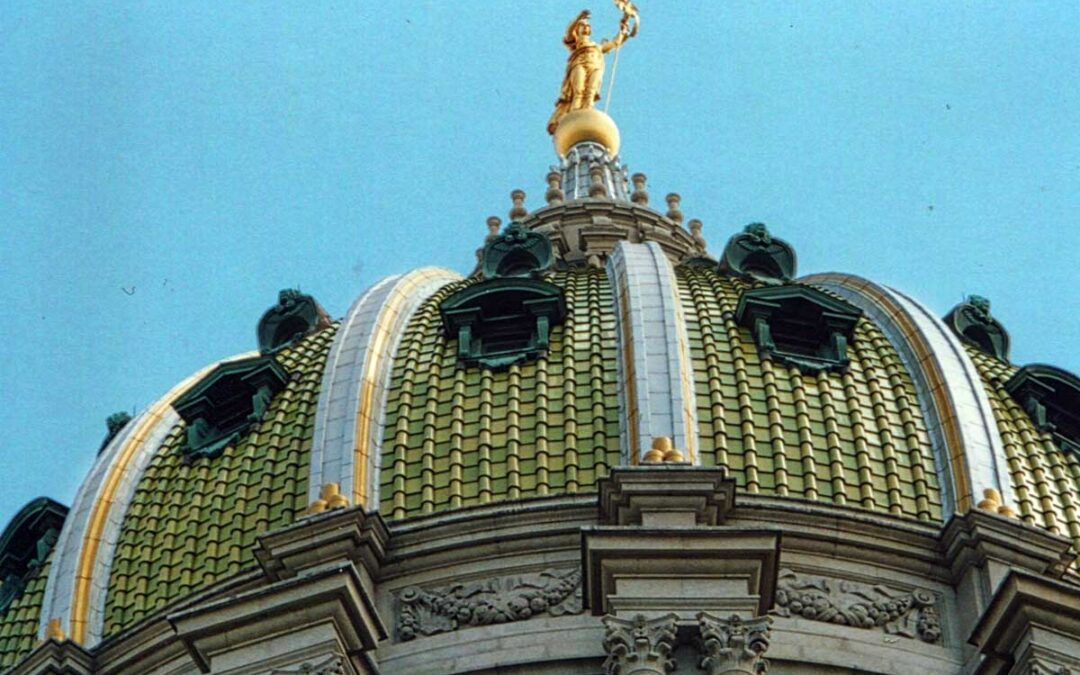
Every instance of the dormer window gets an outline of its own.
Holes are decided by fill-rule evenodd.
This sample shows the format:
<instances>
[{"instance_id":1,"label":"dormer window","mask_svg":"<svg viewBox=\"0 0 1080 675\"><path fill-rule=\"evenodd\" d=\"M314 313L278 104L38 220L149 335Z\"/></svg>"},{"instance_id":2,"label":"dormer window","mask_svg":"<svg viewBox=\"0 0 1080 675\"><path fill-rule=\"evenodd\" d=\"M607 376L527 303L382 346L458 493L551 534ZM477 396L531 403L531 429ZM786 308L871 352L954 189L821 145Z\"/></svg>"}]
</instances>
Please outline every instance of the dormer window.
<instances>
[{"instance_id":1,"label":"dormer window","mask_svg":"<svg viewBox=\"0 0 1080 675\"><path fill-rule=\"evenodd\" d=\"M285 387L289 375L273 357L256 357L221 364L195 386L174 403L174 407L187 424L187 435L183 451L189 459L218 457L225 448L238 442L262 419L274 395Z\"/></svg>"},{"instance_id":2,"label":"dormer window","mask_svg":"<svg viewBox=\"0 0 1080 675\"><path fill-rule=\"evenodd\" d=\"M58 539L69 508L42 496L32 501L20 510L0 535L0 615L22 594L28 580L45 562Z\"/></svg>"},{"instance_id":3,"label":"dormer window","mask_svg":"<svg viewBox=\"0 0 1080 675\"><path fill-rule=\"evenodd\" d=\"M743 293L736 310L736 319L740 325L750 328L761 354L809 372L845 368L848 364L847 346L852 338L861 311L845 302L810 287L797 284L753 289Z\"/></svg>"},{"instance_id":4,"label":"dormer window","mask_svg":"<svg viewBox=\"0 0 1080 675\"><path fill-rule=\"evenodd\" d=\"M566 310L562 289L541 279L544 272L552 263L551 243L545 236L529 231L515 221L489 243L482 252L480 271L485 280L455 293L444 301L440 308L447 337L458 341L458 358L462 365L498 369L537 358L545 353L549 344L551 329L565 320Z\"/></svg>"},{"instance_id":5,"label":"dormer window","mask_svg":"<svg viewBox=\"0 0 1080 675\"><path fill-rule=\"evenodd\" d=\"M1033 364L1019 369L1006 383L1005 388L1023 407L1039 430L1051 433L1058 445L1080 455L1080 378L1064 370L1049 365Z\"/></svg>"}]
</instances>

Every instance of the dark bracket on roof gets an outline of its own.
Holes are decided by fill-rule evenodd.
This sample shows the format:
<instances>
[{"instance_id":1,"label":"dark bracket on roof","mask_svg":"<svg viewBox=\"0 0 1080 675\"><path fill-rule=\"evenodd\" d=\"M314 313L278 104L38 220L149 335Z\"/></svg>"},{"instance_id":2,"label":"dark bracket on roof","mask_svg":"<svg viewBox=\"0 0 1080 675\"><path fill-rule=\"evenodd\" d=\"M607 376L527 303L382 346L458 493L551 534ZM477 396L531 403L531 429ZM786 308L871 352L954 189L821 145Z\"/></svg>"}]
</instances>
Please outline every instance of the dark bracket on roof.
<instances>
[{"instance_id":1,"label":"dark bracket on roof","mask_svg":"<svg viewBox=\"0 0 1080 675\"><path fill-rule=\"evenodd\" d=\"M548 349L551 329L565 320L566 310L562 289L542 280L543 274L553 263L552 244L546 236L527 230L520 223L514 222L486 245L482 253L480 269L484 280L461 290L447 298L440 307L447 339L458 339L458 360L464 365L500 369L541 356Z\"/></svg>"},{"instance_id":2,"label":"dark bracket on roof","mask_svg":"<svg viewBox=\"0 0 1080 675\"><path fill-rule=\"evenodd\" d=\"M1019 369L1005 384L1006 390L1020 403L1031 418L1038 430L1051 433L1058 445L1080 455L1080 378L1066 371L1049 365L1031 364Z\"/></svg>"},{"instance_id":3,"label":"dark bracket on roof","mask_svg":"<svg viewBox=\"0 0 1080 675\"><path fill-rule=\"evenodd\" d=\"M841 370L849 364L847 348L861 313L859 309L847 303L808 286L790 284L782 286L763 287L744 291L736 310L736 319L739 324L751 329L760 354L809 372L828 370Z\"/></svg>"},{"instance_id":4,"label":"dark bracket on roof","mask_svg":"<svg viewBox=\"0 0 1080 675\"><path fill-rule=\"evenodd\" d=\"M965 302L956 306L944 317L944 321L953 332L964 341L973 345L981 351L1007 363L1010 341L1009 335L1002 325L990 315L990 300L982 296L972 295Z\"/></svg>"},{"instance_id":5,"label":"dark bracket on roof","mask_svg":"<svg viewBox=\"0 0 1080 675\"><path fill-rule=\"evenodd\" d=\"M187 436L183 451L189 459L218 456L225 448L238 442L263 418L274 395L284 388L288 379L287 371L272 357L262 356L220 364L200 382L176 401L173 406L187 424Z\"/></svg>"},{"instance_id":6,"label":"dark bracket on roof","mask_svg":"<svg viewBox=\"0 0 1080 675\"><path fill-rule=\"evenodd\" d=\"M518 222L510 222L502 232L484 246L481 256L481 271L484 279L538 277L551 266L553 259L552 243L547 236L528 230Z\"/></svg>"},{"instance_id":7,"label":"dark bracket on roof","mask_svg":"<svg viewBox=\"0 0 1080 675\"><path fill-rule=\"evenodd\" d=\"M68 508L48 498L40 497L30 502L19 511L0 535L0 615L21 595L30 577L44 564L57 540L68 512Z\"/></svg>"},{"instance_id":8,"label":"dark bracket on roof","mask_svg":"<svg viewBox=\"0 0 1080 675\"><path fill-rule=\"evenodd\" d=\"M258 324L257 331L260 352L264 354L274 353L292 344L300 338L329 326L333 323L328 314L313 297L292 289L284 289L279 292L278 303L265 312Z\"/></svg>"},{"instance_id":9,"label":"dark bracket on roof","mask_svg":"<svg viewBox=\"0 0 1080 675\"><path fill-rule=\"evenodd\" d=\"M788 282L796 275L797 259L793 247L785 241L772 237L764 223L752 223L744 228L744 232L734 236L728 241L721 259L719 268L722 273L741 277L770 284L780 284Z\"/></svg>"},{"instance_id":10,"label":"dark bracket on roof","mask_svg":"<svg viewBox=\"0 0 1080 675\"><path fill-rule=\"evenodd\" d=\"M108 431L98 450L99 455L124 427L131 421L132 417L130 414L124 411L120 411L109 416L106 421Z\"/></svg>"}]
</instances>

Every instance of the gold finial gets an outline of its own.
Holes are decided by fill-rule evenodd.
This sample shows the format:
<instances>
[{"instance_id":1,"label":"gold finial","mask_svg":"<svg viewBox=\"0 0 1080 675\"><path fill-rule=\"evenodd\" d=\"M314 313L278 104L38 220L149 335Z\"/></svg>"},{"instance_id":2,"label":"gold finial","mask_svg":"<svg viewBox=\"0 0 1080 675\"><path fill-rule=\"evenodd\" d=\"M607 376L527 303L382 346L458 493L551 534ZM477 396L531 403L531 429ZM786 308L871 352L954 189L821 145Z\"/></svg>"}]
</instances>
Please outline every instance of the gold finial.
<instances>
[{"instance_id":1,"label":"gold finial","mask_svg":"<svg viewBox=\"0 0 1080 675\"><path fill-rule=\"evenodd\" d=\"M519 221L527 216L528 212L524 205L524 201L527 195L523 190L518 189L511 191L512 207L509 213L510 221Z\"/></svg>"},{"instance_id":2,"label":"gold finial","mask_svg":"<svg viewBox=\"0 0 1080 675\"><path fill-rule=\"evenodd\" d=\"M992 488L988 488L983 490L984 499L977 504L978 509L1001 515L1008 517L1016 517L1016 511L1009 506L1004 504L1002 497L998 490Z\"/></svg>"},{"instance_id":3,"label":"gold finial","mask_svg":"<svg viewBox=\"0 0 1080 675\"><path fill-rule=\"evenodd\" d=\"M552 170L547 174L546 179L549 186L545 194L545 198L549 206L558 205L564 203L565 195L561 188L562 176L559 171Z\"/></svg>"},{"instance_id":4,"label":"gold finial","mask_svg":"<svg viewBox=\"0 0 1080 675\"><path fill-rule=\"evenodd\" d=\"M322 486L319 498L311 502L307 510L307 515L312 515L331 510L345 508L349 506L349 499L340 493L340 486L336 483L327 483Z\"/></svg>"},{"instance_id":5,"label":"gold finial","mask_svg":"<svg viewBox=\"0 0 1080 675\"><path fill-rule=\"evenodd\" d=\"M547 126L548 133L554 135L557 151L562 155L576 143L589 140L604 144L613 155L617 153L619 143L618 130L608 116L593 107L599 99L604 72L604 54L616 49L616 61L613 67L613 78L617 62L618 50L625 41L637 33L639 22L637 10L630 0L614 0L616 7L622 11L619 30L614 39L593 42L589 10L584 10L568 25L563 41L570 53L560 93Z\"/></svg>"},{"instance_id":6,"label":"gold finial","mask_svg":"<svg viewBox=\"0 0 1080 675\"><path fill-rule=\"evenodd\" d=\"M662 436L653 438L651 449L647 451L642 459L643 463L658 463L663 462L680 463L686 460L680 451L674 448L673 440L669 437Z\"/></svg>"},{"instance_id":7,"label":"gold finial","mask_svg":"<svg viewBox=\"0 0 1080 675\"><path fill-rule=\"evenodd\" d=\"M684 217L680 207L681 198L679 194L675 193L670 193L665 197L668 204L668 211L665 215L678 225L681 225Z\"/></svg>"},{"instance_id":8,"label":"gold finial","mask_svg":"<svg viewBox=\"0 0 1080 675\"><path fill-rule=\"evenodd\" d=\"M58 642L64 642L67 638L61 626L61 620L58 618L53 618L48 621L45 629L44 638L46 640L52 639Z\"/></svg>"},{"instance_id":9,"label":"gold finial","mask_svg":"<svg viewBox=\"0 0 1080 675\"><path fill-rule=\"evenodd\" d=\"M631 201L637 204L644 206L648 206L649 196L646 187L647 178L645 174L640 172L634 174L631 179L634 186L634 190L631 196Z\"/></svg>"}]
</instances>

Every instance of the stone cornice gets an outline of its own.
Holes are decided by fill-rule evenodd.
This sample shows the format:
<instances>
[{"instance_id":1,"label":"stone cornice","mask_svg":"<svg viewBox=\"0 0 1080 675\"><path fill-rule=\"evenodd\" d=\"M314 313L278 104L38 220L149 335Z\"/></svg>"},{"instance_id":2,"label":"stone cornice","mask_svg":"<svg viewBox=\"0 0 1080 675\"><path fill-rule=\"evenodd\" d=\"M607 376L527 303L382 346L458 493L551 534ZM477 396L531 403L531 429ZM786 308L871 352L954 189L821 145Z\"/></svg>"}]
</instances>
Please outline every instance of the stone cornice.
<instances>
[{"instance_id":1,"label":"stone cornice","mask_svg":"<svg viewBox=\"0 0 1080 675\"><path fill-rule=\"evenodd\" d=\"M347 563L334 567L319 569L253 591L172 614L167 618L202 672L211 672L213 655L243 641L267 637L293 629L299 623L331 622L343 647L350 653L374 649L379 641L386 638L388 633L378 615L373 599L365 589L359 574L352 564Z\"/></svg>"},{"instance_id":2,"label":"stone cornice","mask_svg":"<svg viewBox=\"0 0 1080 675\"><path fill-rule=\"evenodd\" d=\"M7 675L95 675L94 658L92 654L71 640L58 641L51 638L43 643L18 665L7 673Z\"/></svg>"},{"instance_id":3,"label":"stone cornice","mask_svg":"<svg viewBox=\"0 0 1080 675\"><path fill-rule=\"evenodd\" d=\"M683 521L686 526L704 525L711 526L721 525L735 505L735 480L726 477L726 472L721 468L698 467L678 465L658 466L615 467L609 476L599 480L601 522L614 525L647 525L660 522L671 523Z\"/></svg>"},{"instance_id":4,"label":"stone cornice","mask_svg":"<svg viewBox=\"0 0 1080 675\"><path fill-rule=\"evenodd\" d=\"M965 569L984 565L989 558L1014 568L1058 578L1064 575L1072 559L1070 552L1071 541L1040 528L1028 525L1016 519L973 509L965 514L956 516L950 520L941 535L941 551L954 576L959 577Z\"/></svg>"},{"instance_id":5,"label":"stone cornice","mask_svg":"<svg viewBox=\"0 0 1080 675\"><path fill-rule=\"evenodd\" d=\"M390 540L390 534L381 516L376 512L365 513L359 506L306 517L289 526L259 537L255 555L268 578L274 581L294 576L304 570L334 562L348 561L356 564L373 578L377 577Z\"/></svg>"},{"instance_id":6,"label":"stone cornice","mask_svg":"<svg viewBox=\"0 0 1080 675\"><path fill-rule=\"evenodd\" d=\"M581 199L538 209L522 219L522 224L530 229L549 235L560 258L568 264L585 262L592 256L604 257L610 254L617 242L624 240L633 243L656 241L674 265L696 254L697 247L692 234L667 217L650 208L632 203L602 199Z\"/></svg>"},{"instance_id":7,"label":"stone cornice","mask_svg":"<svg viewBox=\"0 0 1080 675\"><path fill-rule=\"evenodd\" d=\"M1013 571L1006 577L968 639L986 658L976 672L991 673L1008 672L1008 667L1021 656L1031 655L1037 657L1040 652L1080 648L1080 587L1023 572ZM1080 665L1080 652L1073 651L1063 654L1055 653L1052 657L1072 658L1069 664L1074 667ZM1032 636L1032 630L1041 628L1054 635L1044 646L1038 635Z\"/></svg>"}]
</instances>

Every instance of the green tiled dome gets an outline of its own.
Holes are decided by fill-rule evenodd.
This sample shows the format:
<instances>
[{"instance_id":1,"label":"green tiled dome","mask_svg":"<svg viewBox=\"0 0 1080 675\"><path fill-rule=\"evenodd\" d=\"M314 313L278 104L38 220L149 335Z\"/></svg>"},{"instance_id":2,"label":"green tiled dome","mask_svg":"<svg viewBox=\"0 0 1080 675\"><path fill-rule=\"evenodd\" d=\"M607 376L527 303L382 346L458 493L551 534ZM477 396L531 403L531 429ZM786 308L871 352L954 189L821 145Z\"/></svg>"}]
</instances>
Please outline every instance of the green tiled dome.
<instances>
[{"instance_id":1,"label":"green tiled dome","mask_svg":"<svg viewBox=\"0 0 1080 675\"><path fill-rule=\"evenodd\" d=\"M314 414L323 367L335 328L322 331L275 355L277 360L291 375L285 389L276 396L262 421L246 438L213 460L187 461L180 449L186 428L182 422L173 428L153 457L136 488L121 531L109 579L109 591L105 608L105 634L112 634L164 606L253 565L252 547L258 535L293 522L307 506L307 474L311 447Z\"/></svg>"},{"instance_id":2,"label":"green tiled dome","mask_svg":"<svg viewBox=\"0 0 1080 675\"><path fill-rule=\"evenodd\" d=\"M453 283L436 293L413 315L396 355L387 406L379 505L384 516L395 519L494 501L594 490L608 468L623 461L619 446L619 406L614 304L609 278L599 269L577 268L547 277L567 293L567 324L554 330L548 356L501 371L457 365L454 339L445 337L438 315L438 302L461 286ZM701 465L725 467L745 491L841 504L931 521L942 519L942 499L924 417L917 403L912 383L895 350L869 319L858 322L849 371L803 375L798 369L761 358L749 330L736 324L733 317L740 292L751 285L707 267L685 266L678 268L678 290L687 327L694 374Z\"/></svg>"},{"instance_id":3,"label":"green tiled dome","mask_svg":"<svg viewBox=\"0 0 1080 675\"><path fill-rule=\"evenodd\" d=\"M1006 389L1005 384L1017 372L1018 368L984 353L969 345L968 351L981 376L989 397L998 429L1002 438L1013 485L1016 492L1019 515L1025 522L1045 528L1053 532L1073 539L1075 547L1080 551L1080 457L1075 453L1062 449L1049 434L1038 430L1029 415Z\"/></svg>"},{"instance_id":4,"label":"green tiled dome","mask_svg":"<svg viewBox=\"0 0 1080 675\"><path fill-rule=\"evenodd\" d=\"M569 312L565 324L554 329L548 354L532 362L499 371L458 366L453 341L445 337L439 317L439 302L462 284L446 286L422 305L408 325L395 358L388 403L380 492L382 514L392 519L501 500L593 490L597 479L620 462L617 384L613 305L610 284L602 270L584 268L550 275L547 279L564 291Z\"/></svg>"},{"instance_id":5,"label":"green tiled dome","mask_svg":"<svg viewBox=\"0 0 1080 675\"><path fill-rule=\"evenodd\" d=\"M28 581L21 595L4 611L0 615L0 669L4 669L14 664L31 650L38 640L38 630L43 596L51 565L47 562Z\"/></svg>"},{"instance_id":6,"label":"green tiled dome","mask_svg":"<svg viewBox=\"0 0 1080 675\"><path fill-rule=\"evenodd\" d=\"M852 360L846 372L803 373L797 368L761 358L749 330L736 324L734 316L740 293L751 285L700 266L679 269L679 290L688 326L696 387L696 397L703 464L725 467L746 492L778 495L854 506L938 522L943 517L933 453L911 379L893 347L871 320L860 319L849 351Z\"/></svg>"}]
</instances>

